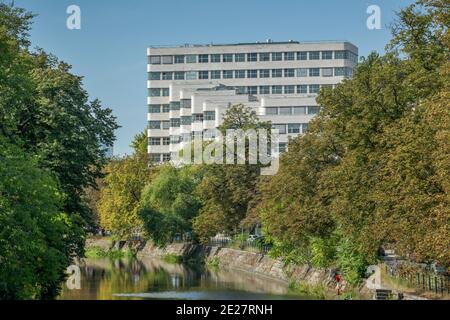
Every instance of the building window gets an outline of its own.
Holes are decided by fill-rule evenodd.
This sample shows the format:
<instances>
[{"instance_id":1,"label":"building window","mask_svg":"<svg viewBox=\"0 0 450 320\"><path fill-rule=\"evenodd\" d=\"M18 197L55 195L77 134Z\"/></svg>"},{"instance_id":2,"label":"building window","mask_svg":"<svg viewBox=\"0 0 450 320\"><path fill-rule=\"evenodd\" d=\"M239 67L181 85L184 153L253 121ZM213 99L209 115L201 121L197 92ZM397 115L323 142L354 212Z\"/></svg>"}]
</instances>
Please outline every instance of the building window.
<instances>
[{"instance_id":1,"label":"building window","mask_svg":"<svg viewBox=\"0 0 450 320\"><path fill-rule=\"evenodd\" d=\"M263 69L259 71L259 77L262 78L270 78L270 70L268 69Z\"/></svg>"},{"instance_id":2,"label":"building window","mask_svg":"<svg viewBox=\"0 0 450 320\"><path fill-rule=\"evenodd\" d=\"M233 71L231 70L224 70L223 73L223 78L226 79L232 79L233 77Z\"/></svg>"},{"instance_id":3,"label":"building window","mask_svg":"<svg viewBox=\"0 0 450 320\"><path fill-rule=\"evenodd\" d=\"M150 137L149 140L149 145L154 145L152 146L159 145L161 144L161 138Z\"/></svg>"},{"instance_id":4,"label":"building window","mask_svg":"<svg viewBox=\"0 0 450 320\"><path fill-rule=\"evenodd\" d=\"M173 78L173 73L171 72L163 72L162 75L162 79L165 80L172 80Z\"/></svg>"},{"instance_id":5,"label":"building window","mask_svg":"<svg viewBox=\"0 0 450 320\"><path fill-rule=\"evenodd\" d=\"M175 64L181 64L185 62L185 56L183 55L176 55L175 54L174 59Z\"/></svg>"},{"instance_id":6,"label":"building window","mask_svg":"<svg viewBox=\"0 0 450 320\"><path fill-rule=\"evenodd\" d=\"M198 78L198 72L196 71L187 71L185 74L186 80L197 80Z\"/></svg>"},{"instance_id":7,"label":"building window","mask_svg":"<svg viewBox=\"0 0 450 320\"><path fill-rule=\"evenodd\" d=\"M187 55L186 58L186 63L197 63L197 55Z\"/></svg>"},{"instance_id":8,"label":"building window","mask_svg":"<svg viewBox=\"0 0 450 320\"><path fill-rule=\"evenodd\" d=\"M308 132L307 131L309 126L308 123L303 123L302 126L302 133Z\"/></svg>"},{"instance_id":9,"label":"building window","mask_svg":"<svg viewBox=\"0 0 450 320\"><path fill-rule=\"evenodd\" d=\"M235 62L245 62L245 53L238 53L240 54L235 54Z\"/></svg>"},{"instance_id":10,"label":"building window","mask_svg":"<svg viewBox=\"0 0 450 320\"><path fill-rule=\"evenodd\" d=\"M287 151L287 143L280 143L278 144L279 152L282 153L283 153Z\"/></svg>"},{"instance_id":11,"label":"building window","mask_svg":"<svg viewBox=\"0 0 450 320\"><path fill-rule=\"evenodd\" d=\"M170 137L163 137L162 140L162 144L165 145L170 145L170 139L171 141Z\"/></svg>"},{"instance_id":12,"label":"building window","mask_svg":"<svg viewBox=\"0 0 450 320\"><path fill-rule=\"evenodd\" d=\"M320 60L320 51L310 51L309 54L309 60Z\"/></svg>"},{"instance_id":13,"label":"building window","mask_svg":"<svg viewBox=\"0 0 450 320\"><path fill-rule=\"evenodd\" d=\"M170 105L168 104L163 104L162 107L162 112L164 113L168 113L170 110Z\"/></svg>"},{"instance_id":14,"label":"building window","mask_svg":"<svg viewBox=\"0 0 450 320\"><path fill-rule=\"evenodd\" d=\"M245 94L246 92L246 87L244 86L237 86L236 88L235 86L236 93L239 94Z\"/></svg>"},{"instance_id":15,"label":"building window","mask_svg":"<svg viewBox=\"0 0 450 320\"><path fill-rule=\"evenodd\" d=\"M280 52L276 52L272 53L272 61L282 61L282 53Z\"/></svg>"},{"instance_id":16,"label":"building window","mask_svg":"<svg viewBox=\"0 0 450 320\"><path fill-rule=\"evenodd\" d=\"M221 55L219 54L212 54L211 57L211 62L214 63L220 63L221 61Z\"/></svg>"},{"instance_id":17,"label":"building window","mask_svg":"<svg viewBox=\"0 0 450 320\"><path fill-rule=\"evenodd\" d=\"M236 70L235 73L235 78L245 78L245 74L246 74L245 70Z\"/></svg>"},{"instance_id":18,"label":"building window","mask_svg":"<svg viewBox=\"0 0 450 320\"><path fill-rule=\"evenodd\" d=\"M165 64L173 64L173 56L162 56L162 63Z\"/></svg>"},{"instance_id":19,"label":"building window","mask_svg":"<svg viewBox=\"0 0 450 320\"><path fill-rule=\"evenodd\" d=\"M198 56L199 58L199 63L208 63L209 61L209 55L205 54L202 54Z\"/></svg>"},{"instance_id":20,"label":"building window","mask_svg":"<svg viewBox=\"0 0 450 320\"><path fill-rule=\"evenodd\" d=\"M283 71L283 69L272 69L272 76L273 78L277 78L282 77Z\"/></svg>"},{"instance_id":21,"label":"building window","mask_svg":"<svg viewBox=\"0 0 450 320\"><path fill-rule=\"evenodd\" d=\"M209 72L207 71L199 71L198 75L199 77L199 79L203 79L204 80L209 78Z\"/></svg>"},{"instance_id":22,"label":"building window","mask_svg":"<svg viewBox=\"0 0 450 320\"><path fill-rule=\"evenodd\" d=\"M260 94L270 94L270 86L260 86L259 88Z\"/></svg>"},{"instance_id":23,"label":"building window","mask_svg":"<svg viewBox=\"0 0 450 320\"><path fill-rule=\"evenodd\" d=\"M256 95L257 93L257 86L250 86L248 87L247 88L247 93L251 95Z\"/></svg>"},{"instance_id":24,"label":"building window","mask_svg":"<svg viewBox=\"0 0 450 320\"><path fill-rule=\"evenodd\" d=\"M184 80L185 78L185 72L175 72L175 80Z\"/></svg>"},{"instance_id":25,"label":"building window","mask_svg":"<svg viewBox=\"0 0 450 320\"><path fill-rule=\"evenodd\" d=\"M191 107L191 100L189 99L181 99L180 102L180 107L186 109L190 109Z\"/></svg>"},{"instance_id":26,"label":"building window","mask_svg":"<svg viewBox=\"0 0 450 320\"><path fill-rule=\"evenodd\" d=\"M150 153L150 161L153 162L160 162L160 154L156 153Z\"/></svg>"},{"instance_id":27,"label":"building window","mask_svg":"<svg viewBox=\"0 0 450 320\"><path fill-rule=\"evenodd\" d=\"M180 109L180 102L178 101L174 101L170 102L170 110L175 111L181 110Z\"/></svg>"},{"instance_id":28,"label":"building window","mask_svg":"<svg viewBox=\"0 0 450 320\"><path fill-rule=\"evenodd\" d=\"M333 51L322 51L322 60L329 60L333 59Z\"/></svg>"},{"instance_id":29,"label":"building window","mask_svg":"<svg viewBox=\"0 0 450 320\"><path fill-rule=\"evenodd\" d=\"M156 97L161 96L161 88L150 88L149 91L149 96L152 97Z\"/></svg>"},{"instance_id":30,"label":"building window","mask_svg":"<svg viewBox=\"0 0 450 320\"><path fill-rule=\"evenodd\" d=\"M160 113L161 111L161 106L158 104L150 104L148 108L148 112L151 113Z\"/></svg>"},{"instance_id":31,"label":"building window","mask_svg":"<svg viewBox=\"0 0 450 320\"><path fill-rule=\"evenodd\" d=\"M297 77L307 77L308 75L308 69L306 68L298 68L300 69L296 69Z\"/></svg>"},{"instance_id":32,"label":"building window","mask_svg":"<svg viewBox=\"0 0 450 320\"><path fill-rule=\"evenodd\" d=\"M161 126L163 130L169 130L170 128L170 121L161 121Z\"/></svg>"},{"instance_id":33,"label":"building window","mask_svg":"<svg viewBox=\"0 0 450 320\"><path fill-rule=\"evenodd\" d=\"M257 78L258 71L256 70L248 70L247 73L247 78Z\"/></svg>"},{"instance_id":34,"label":"building window","mask_svg":"<svg viewBox=\"0 0 450 320\"><path fill-rule=\"evenodd\" d=\"M150 72L149 75L149 80L161 80L161 73L159 72Z\"/></svg>"},{"instance_id":35,"label":"building window","mask_svg":"<svg viewBox=\"0 0 450 320\"><path fill-rule=\"evenodd\" d=\"M211 79L220 79L221 77L221 71L219 70L213 70L215 71L211 71Z\"/></svg>"},{"instance_id":36,"label":"building window","mask_svg":"<svg viewBox=\"0 0 450 320\"><path fill-rule=\"evenodd\" d=\"M349 55L348 56L348 51L342 50L338 50L340 51L335 51L334 53L335 59L348 59Z\"/></svg>"},{"instance_id":37,"label":"building window","mask_svg":"<svg viewBox=\"0 0 450 320\"><path fill-rule=\"evenodd\" d=\"M272 128L278 130L279 132L279 134L286 134L286 124L274 124L273 123Z\"/></svg>"},{"instance_id":38,"label":"building window","mask_svg":"<svg viewBox=\"0 0 450 320\"><path fill-rule=\"evenodd\" d=\"M295 53L293 52L285 52L284 55L284 60L289 61L295 60Z\"/></svg>"},{"instance_id":39,"label":"building window","mask_svg":"<svg viewBox=\"0 0 450 320\"><path fill-rule=\"evenodd\" d=\"M308 106L308 109L307 110L308 114L312 114L313 115L318 114L319 110L319 107L317 106Z\"/></svg>"},{"instance_id":40,"label":"building window","mask_svg":"<svg viewBox=\"0 0 450 320\"><path fill-rule=\"evenodd\" d=\"M161 64L161 56L149 56L149 63L152 64Z\"/></svg>"},{"instance_id":41,"label":"building window","mask_svg":"<svg viewBox=\"0 0 450 320\"><path fill-rule=\"evenodd\" d=\"M170 143L173 144L178 144L180 141L180 136L176 135L172 135L171 137L170 135Z\"/></svg>"},{"instance_id":42,"label":"building window","mask_svg":"<svg viewBox=\"0 0 450 320\"><path fill-rule=\"evenodd\" d=\"M223 54L223 62L233 62L233 54Z\"/></svg>"},{"instance_id":43,"label":"building window","mask_svg":"<svg viewBox=\"0 0 450 320\"><path fill-rule=\"evenodd\" d=\"M309 88L309 93L314 94L318 93L320 90L320 85L316 84L312 84L314 85L310 85Z\"/></svg>"},{"instance_id":44,"label":"building window","mask_svg":"<svg viewBox=\"0 0 450 320\"><path fill-rule=\"evenodd\" d=\"M312 77L316 77L320 76L320 68L310 68L309 71L309 76Z\"/></svg>"},{"instance_id":45,"label":"building window","mask_svg":"<svg viewBox=\"0 0 450 320\"><path fill-rule=\"evenodd\" d=\"M272 94L282 94L282 91L283 87L279 85L275 85L277 86L272 86Z\"/></svg>"},{"instance_id":46,"label":"building window","mask_svg":"<svg viewBox=\"0 0 450 320\"><path fill-rule=\"evenodd\" d=\"M204 111L204 120L209 121L214 121L215 119L215 111Z\"/></svg>"},{"instance_id":47,"label":"building window","mask_svg":"<svg viewBox=\"0 0 450 320\"><path fill-rule=\"evenodd\" d=\"M192 114L192 121L193 123L198 122L202 122L203 120L203 114Z\"/></svg>"},{"instance_id":48,"label":"building window","mask_svg":"<svg viewBox=\"0 0 450 320\"><path fill-rule=\"evenodd\" d=\"M192 117L190 116L181 116L181 125L191 125L192 121Z\"/></svg>"},{"instance_id":49,"label":"building window","mask_svg":"<svg viewBox=\"0 0 450 320\"><path fill-rule=\"evenodd\" d=\"M340 68L334 68L334 75L337 77L347 77L348 75L348 73L347 68L343 67L338 67Z\"/></svg>"},{"instance_id":50,"label":"building window","mask_svg":"<svg viewBox=\"0 0 450 320\"><path fill-rule=\"evenodd\" d=\"M295 75L295 69L284 69L284 76L287 77L294 77Z\"/></svg>"},{"instance_id":51,"label":"building window","mask_svg":"<svg viewBox=\"0 0 450 320\"><path fill-rule=\"evenodd\" d=\"M301 124L288 124L288 133L301 133Z\"/></svg>"},{"instance_id":52,"label":"building window","mask_svg":"<svg viewBox=\"0 0 450 320\"><path fill-rule=\"evenodd\" d=\"M306 107L293 107L293 114L296 115L302 115L306 114Z\"/></svg>"},{"instance_id":53,"label":"building window","mask_svg":"<svg viewBox=\"0 0 450 320\"><path fill-rule=\"evenodd\" d=\"M161 129L161 121L149 121L148 124L148 128L151 129Z\"/></svg>"},{"instance_id":54,"label":"building window","mask_svg":"<svg viewBox=\"0 0 450 320\"><path fill-rule=\"evenodd\" d=\"M259 59L257 59L258 57L257 53L248 53L247 56L247 61L250 62L255 62Z\"/></svg>"},{"instance_id":55,"label":"building window","mask_svg":"<svg viewBox=\"0 0 450 320\"><path fill-rule=\"evenodd\" d=\"M301 52L297 52L297 60L307 60L307 52L305 51Z\"/></svg>"},{"instance_id":56,"label":"building window","mask_svg":"<svg viewBox=\"0 0 450 320\"><path fill-rule=\"evenodd\" d=\"M333 68L322 68L322 76L325 77L332 77L333 75Z\"/></svg>"},{"instance_id":57,"label":"building window","mask_svg":"<svg viewBox=\"0 0 450 320\"><path fill-rule=\"evenodd\" d=\"M295 92L295 85L286 85L284 88L284 93L287 94L294 94Z\"/></svg>"},{"instance_id":58,"label":"building window","mask_svg":"<svg viewBox=\"0 0 450 320\"><path fill-rule=\"evenodd\" d=\"M278 115L278 108L276 107L266 107L265 110L265 114L268 115Z\"/></svg>"},{"instance_id":59,"label":"building window","mask_svg":"<svg viewBox=\"0 0 450 320\"><path fill-rule=\"evenodd\" d=\"M162 159L163 162L167 162L171 160L171 154L169 153L165 153L161 156L163 156Z\"/></svg>"},{"instance_id":60,"label":"building window","mask_svg":"<svg viewBox=\"0 0 450 320\"><path fill-rule=\"evenodd\" d=\"M169 88L162 88L162 96L163 96L165 97L170 95L170 91Z\"/></svg>"},{"instance_id":61,"label":"building window","mask_svg":"<svg viewBox=\"0 0 450 320\"><path fill-rule=\"evenodd\" d=\"M180 118L171 118L170 121L170 127L180 127Z\"/></svg>"},{"instance_id":62,"label":"building window","mask_svg":"<svg viewBox=\"0 0 450 320\"><path fill-rule=\"evenodd\" d=\"M306 85L297 85L297 93L300 94L307 94L308 92L308 86Z\"/></svg>"},{"instance_id":63,"label":"building window","mask_svg":"<svg viewBox=\"0 0 450 320\"><path fill-rule=\"evenodd\" d=\"M270 61L270 53L260 53L259 56L259 61Z\"/></svg>"},{"instance_id":64,"label":"building window","mask_svg":"<svg viewBox=\"0 0 450 320\"><path fill-rule=\"evenodd\" d=\"M279 114L282 115L291 115L292 113L292 108L290 107L280 107L279 110Z\"/></svg>"}]
</instances>

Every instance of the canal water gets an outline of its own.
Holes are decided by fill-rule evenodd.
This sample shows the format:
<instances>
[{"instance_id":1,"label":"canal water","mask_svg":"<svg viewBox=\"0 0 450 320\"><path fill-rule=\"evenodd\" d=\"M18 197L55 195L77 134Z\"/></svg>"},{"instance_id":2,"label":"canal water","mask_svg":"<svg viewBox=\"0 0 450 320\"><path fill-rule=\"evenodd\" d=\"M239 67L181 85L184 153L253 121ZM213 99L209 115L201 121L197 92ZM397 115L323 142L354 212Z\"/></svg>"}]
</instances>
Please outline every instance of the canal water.
<instances>
[{"instance_id":1,"label":"canal water","mask_svg":"<svg viewBox=\"0 0 450 320\"><path fill-rule=\"evenodd\" d=\"M68 300L95 300L138 299L186 299L190 300L205 299L219 300L236 299L248 299L252 300L265 299L273 300L280 299L308 299L308 297L296 295L290 292L287 283L241 271L231 270L210 270L202 266L196 266L181 264L172 264L159 259L148 258L144 259L125 259L121 260L99 259L84 259L79 262L80 274L79 290L63 283L59 299Z\"/></svg>"}]
</instances>

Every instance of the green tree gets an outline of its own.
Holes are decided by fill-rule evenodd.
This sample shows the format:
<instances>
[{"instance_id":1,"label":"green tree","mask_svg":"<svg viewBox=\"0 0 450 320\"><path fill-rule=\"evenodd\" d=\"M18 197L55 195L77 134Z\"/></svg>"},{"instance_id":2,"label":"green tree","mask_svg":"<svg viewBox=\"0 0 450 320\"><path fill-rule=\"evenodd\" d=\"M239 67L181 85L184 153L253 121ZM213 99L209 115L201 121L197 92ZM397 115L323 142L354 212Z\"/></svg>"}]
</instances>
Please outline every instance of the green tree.
<instances>
[{"instance_id":1,"label":"green tree","mask_svg":"<svg viewBox=\"0 0 450 320\"><path fill-rule=\"evenodd\" d=\"M179 169L169 165L156 168L152 175L152 180L143 190L139 213L145 224L145 228L147 233L152 240L159 245L163 246L172 241L175 236L183 236L184 234L192 232L192 220L198 215L201 204L194 192L201 179L201 168L194 166L185 166Z\"/></svg>"},{"instance_id":2,"label":"green tree","mask_svg":"<svg viewBox=\"0 0 450 320\"><path fill-rule=\"evenodd\" d=\"M219 232L236 233L239 229L240 224L248 213L249 205L256 195L256 187L261 168L261 164L249 164L246 159L246 164L218 164L204 165L204 176L196 191L200 198L202 203L202 207L199 216L194 219L194 231L203 241ZM254 129L270 129L270 124L259 120L255 112L243 105L234 105L227 109L224 115L222 124L219 129L225 137L227 129L239 129L243 130ZM246 155L247 159L249 154L248 141L246 141Z\"/></svg>"},{"instance_id":3,"label":"green tree","mask_svg":"<svg viewBox=\"0 0 450 320\"><path fill-rule=\"evenodd\" d=\"M37 158L26 155L20 148L7 142L5 138L0 136L0 299L40 299L53 298L58 292L60 283L64 278L65 268L70 262L74 249L74 239L82 237L82 230L74 228L75 220L62 212L63 197L56 180L48 170L39 169Z\"/></svg>"},{"instance_id":4,"label":"green tree","mask_svg":"<svg viewBox=\"0 0 450 320\"><path fill-rule=\"evenodd\" d=\"M109 164L105 167L106 176L104 179L104 185L100 192L100 198L98 202L98 210L100 218L100 225L106 230L110 230L117 239L128 239L137 234L141 234L143 230L143 224L138 214L138 210L142 191L144 187L150 180L150 171L146 154L142 154L142 141L147 141L146 135L139 134L135 136L132 144L135 148L133 155L111 160Z\"/></svg>"}]
</instances>

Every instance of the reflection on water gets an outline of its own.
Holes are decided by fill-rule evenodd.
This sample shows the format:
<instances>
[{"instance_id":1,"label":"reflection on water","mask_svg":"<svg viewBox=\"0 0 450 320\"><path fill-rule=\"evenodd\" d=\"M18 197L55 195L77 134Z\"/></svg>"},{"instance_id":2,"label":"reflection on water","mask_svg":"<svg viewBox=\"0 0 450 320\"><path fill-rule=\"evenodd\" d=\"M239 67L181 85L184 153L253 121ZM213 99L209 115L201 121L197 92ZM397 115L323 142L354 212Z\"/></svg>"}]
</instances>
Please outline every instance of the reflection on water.
<instances>
[{"instance_id":1,"label":"reflection on water","mask_svg":"<svg viewBox=\"0 0 450 320\"><path fill-rule=\"evenodd\" d=\"M154 258L148 259L113 260L105 259L85 259L80 262L81 274L81 289L69 290L64 282L59 299L82 299L87 300L110 299L240 299L302 299L306 298L288 294L288 288L286 283L234 270L223 270L213 271L207 270L201 266L195 266L180 264L171 264Z\"/></svg>"}]
</instances>

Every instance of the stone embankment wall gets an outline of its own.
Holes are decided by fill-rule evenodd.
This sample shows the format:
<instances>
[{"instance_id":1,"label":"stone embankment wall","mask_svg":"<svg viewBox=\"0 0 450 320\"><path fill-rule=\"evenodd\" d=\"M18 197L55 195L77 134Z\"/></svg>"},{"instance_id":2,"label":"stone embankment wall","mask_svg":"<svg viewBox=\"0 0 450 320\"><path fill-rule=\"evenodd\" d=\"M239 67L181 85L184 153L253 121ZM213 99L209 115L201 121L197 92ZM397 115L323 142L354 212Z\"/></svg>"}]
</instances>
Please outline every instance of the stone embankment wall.
<instances>
[{"instance_id":1,"label":"stone embankment wall","mask_svg":"<svg viewBox=\"0 0 450 320\"><path fill-rule=\"evenodd\" d=\"M126 243L116 244L115 248L131 248L136 251L138 257L163 257L169 255L174 255L184 257L189 257L199 261L205 261L215 259L219 263L219 267L223 268L234 269L260 275L287 282L290 281L296 281L306 283L312 285L324 285L331 289L335 288L334 276L332 270L322 269L316 269L309 266L292 266L288 267L280 260L258 253L227 248L208 246L204 246L187 243L176 243L168 245L164 248L160 248L149 242L145 243L133 242L135 243Z\"/></svg>"}]
</instances>

